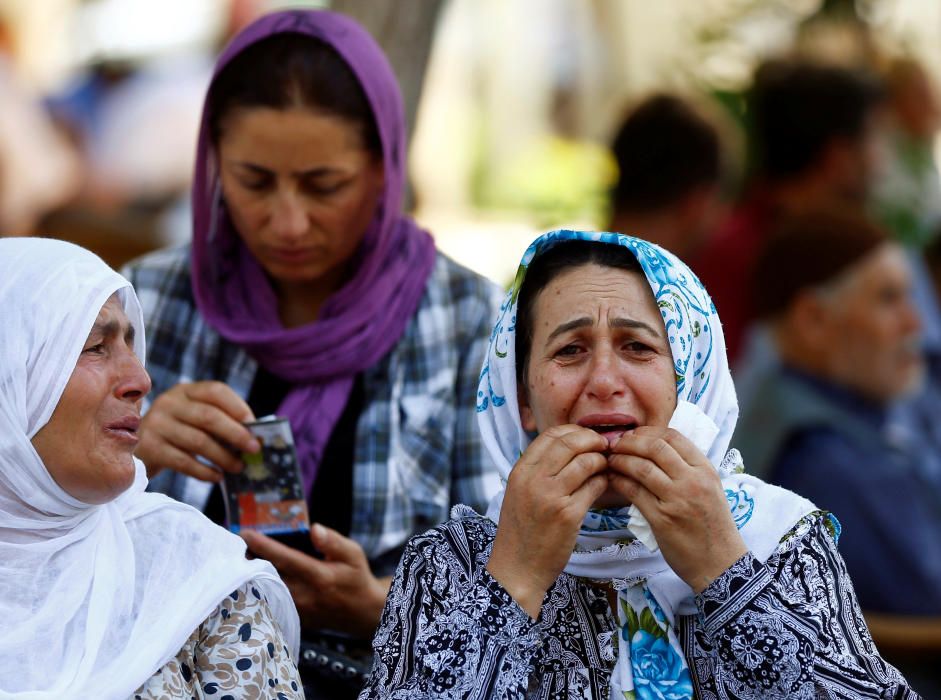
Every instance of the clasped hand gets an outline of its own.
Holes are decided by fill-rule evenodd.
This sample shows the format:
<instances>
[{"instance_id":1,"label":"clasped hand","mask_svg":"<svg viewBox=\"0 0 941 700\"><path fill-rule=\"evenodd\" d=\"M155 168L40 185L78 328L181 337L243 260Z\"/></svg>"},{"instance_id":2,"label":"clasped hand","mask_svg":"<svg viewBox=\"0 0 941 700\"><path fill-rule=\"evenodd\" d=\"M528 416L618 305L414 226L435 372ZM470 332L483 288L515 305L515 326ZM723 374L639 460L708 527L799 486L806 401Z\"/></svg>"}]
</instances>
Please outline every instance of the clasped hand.
<instances>
[{"instance_id":1,"label":"clasped hand","mask_svg":"<svg viewBox=\"0 0 941 700\"><path fill-rule=\"evenodd\" d=\"M566 566L587 511L604 493L606 502L634 503L647 519L670 568L698 593L748 551L733 521L718 473L705 456L683 435L669 428L643 426L624 434L612 448L598 432L575 425L561 425L542 432L526 449L509 476L496 537L487 569L532 618L538 618L544 594Z\"/></svg>"}]
</instances>

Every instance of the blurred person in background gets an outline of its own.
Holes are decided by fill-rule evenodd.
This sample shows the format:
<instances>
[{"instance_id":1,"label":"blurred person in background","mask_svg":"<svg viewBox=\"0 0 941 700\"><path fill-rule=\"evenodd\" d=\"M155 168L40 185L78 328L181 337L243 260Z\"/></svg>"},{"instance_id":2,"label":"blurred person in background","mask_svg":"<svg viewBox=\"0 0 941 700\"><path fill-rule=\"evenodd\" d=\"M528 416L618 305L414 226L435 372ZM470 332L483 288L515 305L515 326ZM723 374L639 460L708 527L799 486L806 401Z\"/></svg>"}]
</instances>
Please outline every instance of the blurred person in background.
<instances>
[{"instance_id":1,"label":"blurred person in background","mask_svg":"<svg viewBox=\"0 0 941 700\"><path fill-rule=\"evenodd\" d=\"M736 432L736 440L751 471L796 492L834 513L844 527L840 546L864 612L900 615L902 634L909 616L941 616L941 432L937 427L938 386L925 380L925 359L920 335L921 325L912 294L913 277L905 249L868 218L856 211L831 209L798 215L785 221L760 254L756 266L752 293L759 316L765 321L780 364L753 378L756 384ZM934 662L922 663L918 652L883 651L925 697L941 697L941 677Z\"/></svg>"},{"instance_id":2,"label":"blurred person in background","mask_svg":"<svg viewBox=\"0 0 941 700\"><path fill-rule=\"evenodd\" d=\"M37 224L46 213L71 199L81 185L80 162L77 152L59 132L44 110L38 95L33 94L17 73L15 46L10 28L0 9L0 144L0 235L29 235L35 232Z\"/></svg>"},{"instance_id":3,"label":"blurred person in background","mask_svg":"<svg viewBox=\"0 0 941 700\"><path fill-rule=\"evenodd\" d=\"M730 358L734 367L744 345L746 332L755 317L747 287L753 273L756 257L774 222L785 213L799 212L833 200L865 204L880 161L880 108L883 93L879 84L870 76L847 69L796 61L775 61L758 68L748 100L749 155L752 160L751 182L742 201L691 265L712 294L724 322Z\"/></svg>"},{"instance_id":4,"label":"blurred person in background","mask_svg":"<svg viewBox=\"0 0 941 700\"><path fill-rule=\"evenodd\" d=\"M901 243L919 250L931 242L941 224L941 181L934 155L934 140L941 122L941 108L935 86L922 65L914 59L899 58L893 61L886 75L888 144L886 164L876 183L874 191L874 209L878 216Z\"/></svg>"},{"instance_id":5,"label":"blurred person in background","mask_svg":"<svg viewBox=\"0 0 941 700\"><path fill-rule=\"evenodd\" d=\"M466 503L482 509L500 486L496 470L486 459L476 430L474 397L492 319L499 307L499 288L437 252L431 236L400 211L406 166L405 126L399 88L384 54L365 30L348 17L328 12L298 10L271 14L248 26L222 53L206 98L196 160L192 245L160 252L130 265L127 274L140 295L147 325L154 398L144 414L138 455L147 466L154 488L197 506L218 523L225 518L219 482L223 471L240 471L240 461L228 446L251 452L259 449L242 422L273 413L290 418L314 526L308 539L291 546L246 530L250 550L274 563L291 588L304 628L304 644L323 641L324 629L367 641L376 628L393 571L408 537L446 519L453 504ZM302 650L301 671L307 685L312 671Z\"/></svg>"},{"instance_id":6,"label":"blurred person in background","mask_svg":"<svg viewBox=\"0 0 941 700\"><path fill-rule=\"evenodd\" d=\"M682 98L660 93L645 99L630 111L620 128L611 146L618 170L618 178L610 196L611 216L609 230L630 234L641 231L645 238L672 251L684 261L692 260L723 214L722 189L725 161L718 129Z\"/></svg>"},{"instance_id":7,"label":"blurred person in background","mask_svg":"<svg viewBox=\"0 0 941 700\"><path fill-rule=\"evenodd\" d=\"M845 527L841 546L863 609L902 614L941 615L941 481L937 477L938 448L911 430L907 440L892 426L892 405L921 388L925 366L920 344L920 320L911 298L911 274L903 248L864 216L838 209L795 215L770 239L757 260L753 296L758 314L768 321L781 365L764 377L737 428L736 441L751 472L801 494L834 513Z\"/></svg>"},{"instance_id":8,"label":"blurred person in background","mask_svg":"<svg viewBox=\"0 0 941 700\"><path fill-rule=\"evenodd\" d=\"M886 76L888 96L888 145L886 166L877 181L874 193L873 212L893 236L908 249L914 280L915 301L923 320L923 340L928 358L941 357L941 300L933 280L928 250L936 242L941 226L941 182L934 152L935 136L941 123L941 108L936 87L923 65L913 58L898 58L892 62ZM935 403L932 414L941 409L941 403ZM932 375L935 381L941 382L941 376Z\"/></svg>"}]
</instances>

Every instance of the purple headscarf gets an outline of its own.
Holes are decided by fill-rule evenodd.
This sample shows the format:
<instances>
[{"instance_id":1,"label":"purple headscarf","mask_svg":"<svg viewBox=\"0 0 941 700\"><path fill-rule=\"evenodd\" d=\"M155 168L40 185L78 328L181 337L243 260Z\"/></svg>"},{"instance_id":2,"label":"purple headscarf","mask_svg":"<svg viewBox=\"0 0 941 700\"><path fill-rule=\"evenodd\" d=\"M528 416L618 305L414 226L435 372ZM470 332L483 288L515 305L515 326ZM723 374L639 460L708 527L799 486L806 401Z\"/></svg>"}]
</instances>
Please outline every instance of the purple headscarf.
<instances>
[{"instance_id":1,"label":"purple headscarf","mask_svg":"<svg viewBox=\"0 0 941 700\"><path fill-rule=\"evenodd\" d=\"M352 277L323 304L316 322L286 330L279 320L277 296L264 272L233 227L222 201L217 162L210 139L208 105L204 103L193 186L194 232L192 250L192 283L197 306L208 323L225 339L245 349L265 370L294 384L277 412L289 418L294 431L305 488L310 493L325 446L348 400L355 376L378 362L397 344L420 302L435 259L434 240L400 212L405 175L405 129L403 108L397 81L381 49L363 28L344 15L323 11L298 10L269 14L252 23L229 44L217 62L214 77L237 55L252 44L276 34L295 33L317 38L336 50L357 77L372 108L381 141L386 185L377 211L354 258Z\"/></svg>"}]
</instances>

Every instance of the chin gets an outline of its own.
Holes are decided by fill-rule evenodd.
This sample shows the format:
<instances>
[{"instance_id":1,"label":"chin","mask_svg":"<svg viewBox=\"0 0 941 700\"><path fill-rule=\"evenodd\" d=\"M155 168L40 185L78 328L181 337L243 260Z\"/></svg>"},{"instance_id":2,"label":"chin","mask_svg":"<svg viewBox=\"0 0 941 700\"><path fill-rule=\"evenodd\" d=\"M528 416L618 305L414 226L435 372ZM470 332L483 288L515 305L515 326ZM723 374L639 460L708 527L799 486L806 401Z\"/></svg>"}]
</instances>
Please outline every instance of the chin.
<instances>
[{"instance_id":1,"label":"chin","mask_svg":"<svg viewBox=\"0 0 941 700\"><path fill-rule=\"evenodd\" d=\"M265 271L271 278L277 282L292 284L301 284L315 282L326 276L335 267L320 261L313 263L288 263L283 261L267 260L261 264Z\"/></svg>"},{"instance_id":2,"label":"chin","mask_svg":"<svg viewBox=\"0 0 941 700\"><path fill-rule=\"evenodd\" d=\"M104 484L99 497L98 503L105 503L113 500L129 489L133 485L136 474L136 467L133 458L129 457L126 462L115 465L111 472L107 484Z\"/></svg>"},{"instance_id":3,"label":"chin","mask_svg":"<svg viewBox=\"0 0 941 700\"><path fill-rule=\"evenodd\" d=\"M910 366L895 376L891 382L886 382L884 389L880 394L888 401L898 400L908 398L916 394L922 389L925 379L925 365L921 362L913 362Z\"/></svg>"}]
</instances>

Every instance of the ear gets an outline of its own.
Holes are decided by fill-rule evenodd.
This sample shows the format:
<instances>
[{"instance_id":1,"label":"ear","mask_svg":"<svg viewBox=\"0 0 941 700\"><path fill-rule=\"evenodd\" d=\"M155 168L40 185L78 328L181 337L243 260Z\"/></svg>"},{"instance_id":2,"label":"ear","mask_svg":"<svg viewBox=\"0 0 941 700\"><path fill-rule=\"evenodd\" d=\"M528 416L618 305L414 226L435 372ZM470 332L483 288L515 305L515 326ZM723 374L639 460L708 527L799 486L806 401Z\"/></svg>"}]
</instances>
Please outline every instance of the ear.
<instances>
[{"instance_id":1,"label":"ear","mask_svg":"<svg viewBox=\"0 0 941 700\"><path fill-rule=\"evenodd\" d=\"M788 316L791 327L799 336L807 347L819 352L826 352L831 345L830 340L830 332L833 326L831 317L832 313L829 305L812 291L808 290L799 294L792 303Z\"/></svg>"},{"instance_id":2,"label":"ear","mask_svg":"<svg viewBox=\"0 0 941 700\"><path fill-rule=\"evenodd\" d=\"M517 390L517 397L518 401L520 418L523 429L532 433L537 432L536 422L531 408L529 404L528 391L523 383L518 383Z\"/></svg>"}]
</instances>

